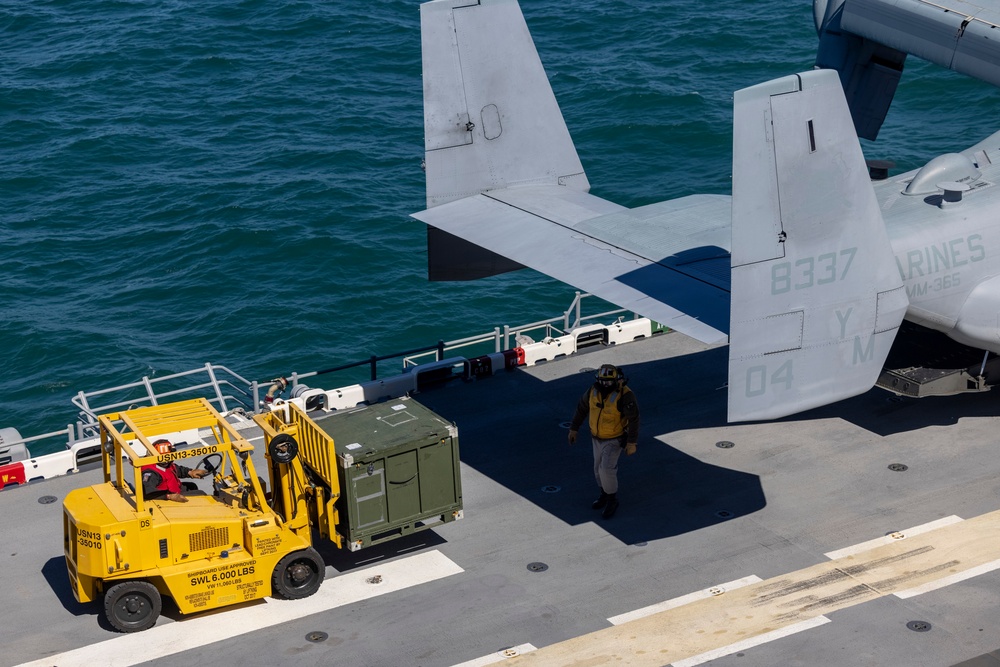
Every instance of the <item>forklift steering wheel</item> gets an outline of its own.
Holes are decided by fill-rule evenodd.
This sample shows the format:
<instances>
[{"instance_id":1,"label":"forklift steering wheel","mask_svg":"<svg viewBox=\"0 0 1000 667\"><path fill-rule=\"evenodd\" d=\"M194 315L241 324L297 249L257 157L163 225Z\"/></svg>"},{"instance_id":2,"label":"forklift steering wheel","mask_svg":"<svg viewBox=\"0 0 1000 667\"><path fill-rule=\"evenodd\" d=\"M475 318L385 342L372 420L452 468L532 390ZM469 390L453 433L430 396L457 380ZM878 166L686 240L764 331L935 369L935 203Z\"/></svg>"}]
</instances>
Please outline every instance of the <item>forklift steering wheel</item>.
<instances>
[{"instance_id":1,"label":"forklift steering wheel","mask_svg":"<svg viewBox=\"0 0 1000 667\"><path fill-rule=\"evenodd\" d=\"M223 461L222 453L214 453L206 456L197 464L196 468L206 469L213 476L218 473ZM211 461L214 457L218 457L218 462L214 464Z\"/></svg>"}]
</instances>

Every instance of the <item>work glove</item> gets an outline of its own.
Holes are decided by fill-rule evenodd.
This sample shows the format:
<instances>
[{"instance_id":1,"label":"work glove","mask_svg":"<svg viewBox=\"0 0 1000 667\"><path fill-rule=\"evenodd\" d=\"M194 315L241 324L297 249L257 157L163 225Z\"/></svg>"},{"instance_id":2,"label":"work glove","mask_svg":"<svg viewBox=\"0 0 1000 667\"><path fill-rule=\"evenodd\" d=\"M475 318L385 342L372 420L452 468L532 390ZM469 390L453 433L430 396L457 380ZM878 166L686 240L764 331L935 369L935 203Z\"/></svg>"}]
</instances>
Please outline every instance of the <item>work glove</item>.
<instances>
[{"instance_id":1,"label":"work glove","mask_svg":"<svg viewBox=\"0 0 1000 667\"><path fill-rule=\"evenodd\" d=\"M625 451L628 456L635 454L637 450L637 445L634 443L627 443L625 449Z\"/></svg>"},{"instance_id":2,"label":"work glove","mask_svg":"<svg viewBox=\"0 0 1000 667\"><path fill-rule=\"evenodd\" d=\"M568 434L568 441L570 445L576 444L575 443L577 439L577 431L575 430L570 430Z\"/></svg>"}]
</instances>

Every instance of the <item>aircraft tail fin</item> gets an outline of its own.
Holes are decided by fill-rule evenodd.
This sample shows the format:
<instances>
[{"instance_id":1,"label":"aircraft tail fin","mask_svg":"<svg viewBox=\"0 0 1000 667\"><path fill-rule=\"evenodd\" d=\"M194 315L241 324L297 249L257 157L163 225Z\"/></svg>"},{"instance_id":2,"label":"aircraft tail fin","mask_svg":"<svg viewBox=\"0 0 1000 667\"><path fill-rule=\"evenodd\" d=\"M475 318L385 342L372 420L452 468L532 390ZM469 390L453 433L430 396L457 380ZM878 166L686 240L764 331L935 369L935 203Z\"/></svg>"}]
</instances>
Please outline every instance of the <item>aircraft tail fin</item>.
<instances>
[{"instance_id":1,"label":"aircraft tail fin","mask_svg":"<svg viewBox=\"0 0 1000 667\"><path fill-rule=\"evenodd\" d=\"M561 184L585 192L590 188L566 125L516 0L437 0L421 5L427 200L428 208L487 191L521 185Z\"/></svg>"},{"instance_id":2,"label":"aircraft tail fin","mask_svg":"<svg viewBox=\"0 0 1000 667\"><path fill-rule=\"evenodd\" d=\"M862 393L874 386L908 303L837 72L816 69L737 91L734 98L734 149L729 390L729 421L740 421L777 418Z\"/></svg>"}]
</instances>

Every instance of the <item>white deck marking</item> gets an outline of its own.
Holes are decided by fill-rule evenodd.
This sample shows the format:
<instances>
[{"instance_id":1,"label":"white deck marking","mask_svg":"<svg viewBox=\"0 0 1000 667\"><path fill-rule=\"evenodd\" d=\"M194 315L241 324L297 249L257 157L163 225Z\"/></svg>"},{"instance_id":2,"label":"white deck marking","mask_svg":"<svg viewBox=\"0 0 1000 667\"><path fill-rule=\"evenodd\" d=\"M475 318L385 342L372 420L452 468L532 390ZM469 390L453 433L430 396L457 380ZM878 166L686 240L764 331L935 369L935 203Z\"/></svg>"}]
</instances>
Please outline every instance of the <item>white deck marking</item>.
<instances>
[{"instance_id":1,"label":"white deck marking","mask_svg":"<svg viewBox=\"0 0 1000 667\"><path fill-rule=\"evenodd\" d=\"M951 515L938 520L923 524L895 533L823 554L832 560L864 552L883 545L899 541L906 538L928 532L935 529L962 521L963 519L955 515Z\"/></svg>"},{"instance_id":2,"label":"white deck marking","mask_svg":"<svg viewBox=\"0 0 1000 667\"><path fill-rule=\"evenodd\" d=\"M791 625L753 637L697 655L671 663L672 667L693 667L715 659L758 646L796 633L814 628L830 622L826 616L819 616L814 618Z\"/></svg>"},{"instance_id":3,"label":"white deck marking","mask_svg":"<svg viewBox=\"0 0 1000 667\"><path fill-rule=\"evenodd\" d=\"M453 666L454 667L481 667L498 663L504 661L522 654L537 650L531 643L525 643L484 656L467 661Z\"/></svg>"},{"instance_id":4,"label":"white deck marking","mask_svg":"<svg viewBox=\"0 0 1000 667\"><path fill-rule=\"evenodd\" d=\"M922 534L909 533L905 539L892 539L877 546L729 591L726 595L704 597L679 606L553 644L513 659L511 666L562 667L568 664L612 667L627 664L635 667L690 666L824 624L832 612L898 593L914 595L1000 568L1000 510L964 520L946 519L921 527Z\"/></svg>"},{"instance_id":5,"label":"white deck marking","mask_svg":"<svg viewBox=\"0 0 1000 667\"><path fill-rule=\"evenodd\" d=\"M925 593L989 572L1000 569L1000 560L995 560L972 568L968 570L943 577L935 581L928 582L922 585L909 589L895 593L896 596L902 599L907 599Z\"/></svg>"},{"instance_id":6,"label":"white deck marking","mask_svg":"<svg viewBox=\"0 0 1000 667\"><path fill-rule=\"evenodd\" d=\"M755 575L751 575L712 588L699 591L612 617L607 620L613 625L620 625L633 620L678 607L699 600L718 596L720 590L723 595L726 591L734 590L763 580Z\"/></svg>"},{"instance_id":7,"label":"white deck marking","mask_svg":"<svg viewBox=\"0 0 1000 667\"><path fill-rule=\"evenodd\" d=\"M279 600L266 598L264 602L238 608L223 609L170 623L161 623L148 630L133 634L117 635L112 639L28 663L20 667L36 667L56 665L60 667L91 667L96 664L111 667L126 667L147 661L150 656L162 657L193 649L264 628L457 574L464 570L438 551L434 550L358 571L347 572L326 580L317 593L302 600ZM366 579L376 574L381 575L381 583L369 584Z\"/></svg>"}]
</instances>

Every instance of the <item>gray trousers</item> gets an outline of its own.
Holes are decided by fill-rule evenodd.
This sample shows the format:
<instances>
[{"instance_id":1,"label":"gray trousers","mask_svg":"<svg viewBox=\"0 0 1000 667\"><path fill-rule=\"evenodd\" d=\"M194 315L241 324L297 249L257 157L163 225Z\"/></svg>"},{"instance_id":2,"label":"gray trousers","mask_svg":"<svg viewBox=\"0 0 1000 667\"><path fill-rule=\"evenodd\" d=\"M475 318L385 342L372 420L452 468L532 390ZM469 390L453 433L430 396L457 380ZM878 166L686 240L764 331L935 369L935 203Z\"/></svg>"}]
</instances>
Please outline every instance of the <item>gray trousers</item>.
<instances>
[{"instance_id":1,"label":"gray trousers","mask_svg":"<svg viewBox=\"0 0 1000 667\"><path fill-rule=\"evenodd\" d=\"M618 461L622 451L620 438L610 439L599 439L593 436L594 473L598 485L605 494L617 494L618 486L617 472L618 468Z\"/></svg>"}]
</instances>

